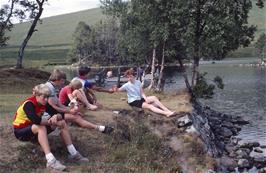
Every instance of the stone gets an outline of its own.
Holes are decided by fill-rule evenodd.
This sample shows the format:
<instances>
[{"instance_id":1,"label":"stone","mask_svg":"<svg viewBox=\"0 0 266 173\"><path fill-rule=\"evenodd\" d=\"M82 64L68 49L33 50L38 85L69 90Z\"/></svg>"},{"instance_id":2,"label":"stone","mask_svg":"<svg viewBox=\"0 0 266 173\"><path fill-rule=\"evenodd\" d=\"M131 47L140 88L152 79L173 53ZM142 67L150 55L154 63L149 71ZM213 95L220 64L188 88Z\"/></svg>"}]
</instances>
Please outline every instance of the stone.
<instances>
[{"instance_id":1,"label":"stone","mask_svg":"<svg viewBox=\"0 0 266 173\"><path fill-rule=\"evenodd\" d=\"M186 115L182 117L177 120L177 125L179 128L182 127L186 127L192 125L192 121L189 119L188 115Z\"/></svg>"},{"instance_id":2,"label":"stone","mask_svg":"<svg viewBox=\"0 0 266 173\"><path fill-rule=\"evenodd\" d=\"M230 171L234 171L235 169L236 167L237 169L237 162L233 159L226 156L223 156L220 160L220 165L224 166L224 167Z\"/></svg>"},{"instance_id":3,"label":"stone","mask_svg":"<svg viewBox=\"0 0 266 173\"><path fill-rule=\"evenodd\" d=\"M259 173L266 173L266 167L262 168L259 170Z\"/></svg>"},{"instance_id":4,"label":"stone","mask_svg":"<svg viewBox=\"0 0 266 173\"><path fill-rule=\"evenodd\" d=\"M250 164L248 160L246 159L239 159L238 162L238 167L241 169L246 168L250 168Z\"/></svg>"},{"instance_id":5,"label":"stone","mask_svg":"<svg viewBox=\"0 0 266 173\"><path fill-rule=\"evenodd\" d=\"M233 134L231 130L225 127L224 127L220 129L219 134L223 135L225 137L231 137Z\"/></svg>"},{"instance_id":6,"label":"stone","mask_svg":"<svg viewBox=\"0 0 266 173\"><path fill-rule=\"evenodd\" d=\"M254 156L253 158L254 162L261 164L266 166L266 156Z\"/></svg>"},{"instance_id":7,"label":"stone","mask_svg":"<svg viewBox=\"0 0 266 173\"><path fill-rule=\"evenodd\" d=\"M263 152L261 149L257 148L256 149L255 147L254 152L260 153L264 153Z\"/></svg>"},{"instance_id":8,"label":"stone","mask_svg":"<svg viewBox=\"0 0 266 173\"><path fill-rule=\"evenodd\" d=\"M265 149L266 147L266 145L261 145L260 147L263 149Z\"/></svg>"},{"instance_id":9,"label":"stone","mask_svg":"<svg viewBox=\"0 0 266 173\"><path fill-rule=\"evenodd\" d=\"M237 156L238 159L247 159L249 157L249 153L248 153L244 150L242 149L240 149L235 152Z\"/></svg>"},{"instance_id":10,"label":"stone","mask_svg":"<svg viewBox=\"0 0 266 173\"><path fill-rule=\"evenodd\" d=\"M249 143L244 143L240 145L240 148L246 148L253 149L253 147L258 147L261 145L257 142L247 142Z\"/></svg>"},{"instance_id":11,"label":"stone","mask_svg":"<svg viewBox=\"0 0 266 173\"><path fill-rule=\"evenodd\" d=\"M238 116L237 117L232 119L232 121L234 124L243 125L249 124L249 122L248 121L243 119L242 117Z\"/></svg>"}]
</instances>

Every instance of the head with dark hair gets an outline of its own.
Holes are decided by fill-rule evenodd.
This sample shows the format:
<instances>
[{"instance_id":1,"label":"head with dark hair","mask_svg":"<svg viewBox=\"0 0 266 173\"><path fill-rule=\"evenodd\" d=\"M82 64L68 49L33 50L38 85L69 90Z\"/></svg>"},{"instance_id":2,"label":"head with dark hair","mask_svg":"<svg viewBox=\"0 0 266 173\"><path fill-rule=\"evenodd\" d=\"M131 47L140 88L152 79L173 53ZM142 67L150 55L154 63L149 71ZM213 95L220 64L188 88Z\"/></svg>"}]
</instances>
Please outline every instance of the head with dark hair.
<instances>
[{"instance_id":1,"label":"head with dark hair","mask_svg":"<svg viewBox=\"0 0 266 173\"><path fill-rule=\"evenodd\" d=\"M89 67L85 66L81 66L80 68L79 66L78 72L79 76L83 76L88 74L91 70Z\"/></svg>"},{"instance_id":2,"label":"head with dark hair","mask_svg":"<svg viewBox=\"0 0 266 173\"><path fill-rule=\"evenodd\" d=\"M128 69L124 74L126 76L132 75L135 76L134 69L132 68Z\"/></svg>"}]
</instances>

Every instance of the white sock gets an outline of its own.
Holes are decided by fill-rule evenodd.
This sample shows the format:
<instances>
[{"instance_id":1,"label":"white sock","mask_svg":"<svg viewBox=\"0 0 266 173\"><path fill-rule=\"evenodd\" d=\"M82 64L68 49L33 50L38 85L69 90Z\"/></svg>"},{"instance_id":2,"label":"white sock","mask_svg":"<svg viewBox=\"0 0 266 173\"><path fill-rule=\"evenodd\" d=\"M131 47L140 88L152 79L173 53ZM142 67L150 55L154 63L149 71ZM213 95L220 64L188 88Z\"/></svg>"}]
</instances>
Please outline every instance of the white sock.
<instances>
[{"instance_id":1,"label":"white sock","mask_svg":"<svg viewBox=\"0 0 266 173\"><path fill-rule=\"evenodd\" d=\"M45 155L47 162L53 162L51 161L55 160L55 158L53 154L51 153L49 153Z\"/></svg>"},{"instance_id":2,"label":"white sock","mask_svg":"<svg viewBox=\"0 0 266 173\"><path fill-rule=\"evenodd\" d=\"M98 125L96 128L101 132L103 132L105 130L105 126Z\"/></svg>"},{"instance_id":3,"label":"white sock","mask_svg":"<svg viewBox=\"0 0 266 173\"><path fill-rule=\"evenodd\" d=\"M73 144L67 146L68 152L71 154L69 155L73 155L77 154L77 151Z\"/></svg>"}]
</instances>

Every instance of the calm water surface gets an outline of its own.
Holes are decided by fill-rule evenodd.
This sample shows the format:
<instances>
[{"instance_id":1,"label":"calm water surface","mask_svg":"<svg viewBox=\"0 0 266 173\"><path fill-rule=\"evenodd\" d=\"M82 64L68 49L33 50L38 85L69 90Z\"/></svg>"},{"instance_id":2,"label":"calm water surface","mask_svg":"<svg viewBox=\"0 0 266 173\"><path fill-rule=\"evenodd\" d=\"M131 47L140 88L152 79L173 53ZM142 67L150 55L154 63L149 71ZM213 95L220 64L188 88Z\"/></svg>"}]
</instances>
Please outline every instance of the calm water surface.
<instances>
[{"instance_id":1,"label":"calm water surface","mask_svg":"<svg viewBox=\"0 0 266 173\"><path fill-rule=\"evenodd\" d=\"M207 64L209 63L202 64L200 68L201 72L207 72L207 78L212 79L217 75L222 76L225 86L224 90L217 89L213 98L208 100L201 100L205 105L209 105L214 109L222 112L227 113L232 115L241 116L248 120L251 124L243 126L242 130L238 136L243 139L241 142L258 141L262 145L266 145L266 77L266 68L256 67L242 66L236 65L249 62L244 60L240 61L236 60L234 61L223 61L213 64ZM171 91L185 86L182 82L182 77L175 72L171 72L171 74L167 80L169 83L166 88L166 90ZM266 155L266 151L264 149L264 155Z\"/></svg>"}]
</instances>

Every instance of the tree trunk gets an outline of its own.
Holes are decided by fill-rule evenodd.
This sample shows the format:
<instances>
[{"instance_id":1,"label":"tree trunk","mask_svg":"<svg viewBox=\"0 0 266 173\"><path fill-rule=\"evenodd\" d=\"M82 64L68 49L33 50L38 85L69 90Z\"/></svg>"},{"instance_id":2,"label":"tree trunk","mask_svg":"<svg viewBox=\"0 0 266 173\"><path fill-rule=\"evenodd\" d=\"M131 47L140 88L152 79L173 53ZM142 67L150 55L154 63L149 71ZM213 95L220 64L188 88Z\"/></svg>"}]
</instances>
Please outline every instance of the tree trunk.
<instances>
[{"instance_id":1,"label":"tree trunk","mask_svg":"<svg viewBox=\"0 0 266 173\"><path fill-rule=\"evenodd\" d=\"M163 45L162 59L161 62L161 67L159 75L158 82L156 90L160 92L163 91L164 86L162 81L163 79L163 73L165 62L165 53L164 55L165 51L165 42Z\"/></svg>"},{"instance_id":2,"label":"tree trunk","mask_svg":"<svg viewBox=\"0 0 266 173\"><path fill-rule=\"evenodd\" d=\"M198 2L197 7L196 18L195 16L196 27L194 33L195 34L194 43L193 61L193 65L192 80L191 85L192 83L192 87L196 85L196 79L197 81L199 71L198 70L200 55L200 39L202 30L204 26L205 25L201 26L202 17L201 14L201 5L199 0Z\"/></svg>"},{"instance_id":3,"label":"tree trunk","mask_svg":"<svg viewBox=\"0 0 266 173\"><path fill-rule=\"evenodd\" d=\"M151 72L151 82L148 88L150 90L154 88L155 83L155 79L154 75L155 71L155 64L156 54L156 50L154 46L153 51L152 59Z\"/></svg>"},{"instance_id":4,"label":"tree trunk","mask_svg":"<svg viewBox=\"0 0 266 173\"><path fill-rule=\"evenodd\" d=\"M34 32L36 31L35 28L40 17L43 11L43 8L42 7L45 0L39 1L40 0L36 0L37 4L38 2L39 10L33 21L31 26L28 32L26 37L23 41L20 47L18 54L16 68L18 69L22 68L22 63L24 52L25 47L26 47L29 40Z\"/></svg>"},{"instance_id":5,"label":"tree trunk","mask_svg":"<svg viewBox=\"0 0 266 173\"><path fill-rule=\"evenodd\" d=\"M190 84L187 76L186 69L184 68L182 60L179 58L178 57L178 61L180 65L182 71L182 75L185 81L186 87L187 88L189 93L191 97L191 100L190 100L193 104L196 100L196 97L194 96L192 88Z\"/></svg>"},{"instance_id":6,"label":"tree trunk","mask_svg":"<svg viewBox=\"0 0 266 173\"><path fill-rule=\"evenodd\" d=\"M11 24L10 19L12 17L14 6L16 0L12 0L11 2L10 11L8 15L7 16L6 20L1 24L0 31L0 47L4 46L6 45L6 41L10 38L8 37L3 36L5 35L5 31L8 30L10 30L12 26L12 22Z\"/></svg>"},{"instance_id":7,"label":"tree trunk","mask_svg":"<svg viewBox=\"0 0 266 173\"><path fill-rule=\"evenodd\" d=\"M117 83L117 87L120 87L120 83L121 69L119 65L118 70L118 76Z\"/></svg>"}]
</instances>

